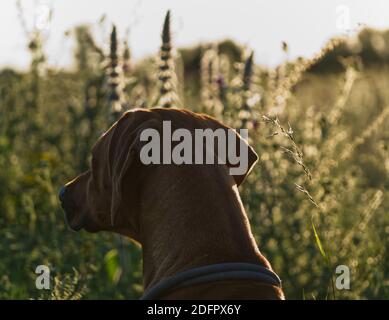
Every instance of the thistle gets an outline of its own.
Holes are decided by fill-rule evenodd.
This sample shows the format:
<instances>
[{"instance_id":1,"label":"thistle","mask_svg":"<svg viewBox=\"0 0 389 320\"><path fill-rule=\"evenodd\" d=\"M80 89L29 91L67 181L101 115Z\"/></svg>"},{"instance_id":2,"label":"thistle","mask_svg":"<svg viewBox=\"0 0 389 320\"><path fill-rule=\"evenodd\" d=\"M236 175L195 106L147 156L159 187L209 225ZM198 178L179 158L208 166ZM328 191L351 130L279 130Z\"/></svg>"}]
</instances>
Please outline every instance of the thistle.
<instances>
[{"instance_id":1,"label":"thistle","mask_svg":"<svg viewBox=\"0 0 389 320\"><path fill-rule=\"evenodd\" d=\"M117 34L115 25L113 26L110 38L110 49L108 66L107 71L108 97L107 95L109 110L109 119L110 123L114 122L118 119L121 114L123 109L122 102L123 101L122 97L121 82L119 70L119 60L117 52L118 50Z\"/></svg>"},{"instance_id":2,"label":"thistle","mask_svg":"<svg viewBox=\"0 0 389 320\"><path fill-rule=\"evenodd\" d=\"M242 103L241 108L239 114L239 118L241 122L241 128L245 128L252 117L252 104L250 99L252 95L251 88L252 87L254 63L254 52L252 51L245 61L244 63L242 79L242 85L241 89L242 93Z\"/></svg>"},{"instance_id":3,"label":"thistle","mask_svg":"<svg viewBox=\"0 0 389 320\"><path fill-rule=\"evenodd\" d=\"M128 76L131 71L131 51L130 49L127 41L124 41L123 60L123 71L124 75Z\"/></svg>"},{"instance_id":4,"label":"thistle","mask_svg":"<svg viewBox=\"0 0 389 320\"><path fill-rule=\"evenodd\" d=\"M243 76L243 89L244 91L248 91L252 88L251 87L253 72L254 61L253 60L254 52L252 51L248 58L246 60L244 65Z\"/></svg>"},{"instance_id":5,"label":"thistle","mask_svg":"<svg viewBox=\"0 0 389 320\"><path fill-rule=\"evenodd\" d=\"M172 55L171 33L170 26L170 11L168 11L165 18L163 27L162 36L162 44L160 49L159 60L159 73L158 78L160 82L159 96L157 104L162 107L166 108L170 108L174 104L178 104L178 96L176 92L176 81L177 79L174 68L174 63Z\"/></svg>"},{"instance_id":6,"label":"thistle","mask_svg":"<svg viewBox=\"0 0 389 320\"><path fill-rule=\"evenodd\" d=\"M221 116L224 110L224 107L220 100L221 93L221 89L224 89L224 80L220 73L219 66L220 64L219 57L216 45L211 45L204 53L201 60L201 86L202 84L201 95L202 103L206 112L215 116Z\"/></svg>"}]
</instances>

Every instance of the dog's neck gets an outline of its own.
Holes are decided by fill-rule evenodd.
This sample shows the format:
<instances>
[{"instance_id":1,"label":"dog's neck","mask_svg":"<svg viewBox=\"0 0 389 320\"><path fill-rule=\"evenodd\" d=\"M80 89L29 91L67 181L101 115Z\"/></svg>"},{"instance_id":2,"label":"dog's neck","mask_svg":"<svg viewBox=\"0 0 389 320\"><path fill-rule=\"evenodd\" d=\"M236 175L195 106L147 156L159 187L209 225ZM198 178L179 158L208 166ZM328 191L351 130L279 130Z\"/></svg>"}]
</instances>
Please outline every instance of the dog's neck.
<instances>
[{"instance_id":1,"label":"dog's neck","mask_svg":"<svg viewBox=\"0 0 389 320\"><path fill-rule=\"evenodd\" d=\"M144 288L148 288L166 277L191 268L210 264L226 262L244 262L259 263L265 266L270 267L267 261L260 253L251 232L249 222L241 201L237 188L232 177L226 174L226 169L221 166L205 169L201 166L162 166L154 170L150 178L142 185L141 196L140 221L140 239L143 249L143 256Z\"/></svg>"}]
</instances>

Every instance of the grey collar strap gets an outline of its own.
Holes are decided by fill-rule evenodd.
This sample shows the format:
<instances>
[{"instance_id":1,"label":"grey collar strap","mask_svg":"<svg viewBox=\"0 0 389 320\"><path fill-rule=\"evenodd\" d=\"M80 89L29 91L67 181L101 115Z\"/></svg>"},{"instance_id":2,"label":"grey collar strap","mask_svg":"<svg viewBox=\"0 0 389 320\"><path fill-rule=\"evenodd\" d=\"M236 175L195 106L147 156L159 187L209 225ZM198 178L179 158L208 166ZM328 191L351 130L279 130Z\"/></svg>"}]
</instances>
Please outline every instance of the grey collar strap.
<instances>
[{"instance_id":1,"label":"grey collar strap","mask_svg":"<svg viewBox=\"0 0 389 320\"><path fill-rule=\"evenodd\" d=\"M187 270L162 280L154 286L147 290L141 298L141 300L151 300L156 299L164 293L176 289L193 285L206 283L223 280L256 280L263 283L281 287L281 281L277 274L267 268L260 265L249 263L222 263L220 264L214 264Z\"/></svg>"}]
</instances>

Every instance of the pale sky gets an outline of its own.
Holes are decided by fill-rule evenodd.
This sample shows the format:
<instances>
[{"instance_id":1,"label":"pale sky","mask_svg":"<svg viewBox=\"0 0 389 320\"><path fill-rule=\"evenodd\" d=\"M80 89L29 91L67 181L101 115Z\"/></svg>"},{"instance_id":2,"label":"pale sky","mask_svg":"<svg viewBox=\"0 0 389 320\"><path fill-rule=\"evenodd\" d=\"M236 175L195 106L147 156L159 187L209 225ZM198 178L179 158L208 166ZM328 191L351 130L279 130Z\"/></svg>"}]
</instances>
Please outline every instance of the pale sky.
<instances>
[{"instance_id":1,"label":"pale sky","mask_svg":"<svg viewBox=\"0 0 389 320\"><path fill-rule=\"evenodd\" d=\"M179 46L195 45L201 41L219 40L231 38L254 49L256 62L267 65L275 65L285 58L281 50L281 42L286 41L290 48L290 58L313 55L331 36L343 34L354 34L358 25L362 24L377 28L389 28L389 1L384 0L218 0L65 0L22 0L29 30L34 24L34 15L37 21L42 15L42 5L50 5L53 9L53 17L49 29L49 36L45 47L49 58L49 63L54 66L70 66L74 44L72 38L64 38L64 32L79 24L89 23L94 25L95 34L100 44L108 38L111 23L116 23L121 38L126 37L126 29L130 27L128 38L134 58L138 59L157 52L160 42L160 32L165 13L169 8L172 12L174 45ZM0 67L8 65L24 68L28 66L30 59L26 46L27 41L17 13L16 0L0 0ZM106 13L105 28L98 28L98 20Z\"/></svg>"}]
</instances>

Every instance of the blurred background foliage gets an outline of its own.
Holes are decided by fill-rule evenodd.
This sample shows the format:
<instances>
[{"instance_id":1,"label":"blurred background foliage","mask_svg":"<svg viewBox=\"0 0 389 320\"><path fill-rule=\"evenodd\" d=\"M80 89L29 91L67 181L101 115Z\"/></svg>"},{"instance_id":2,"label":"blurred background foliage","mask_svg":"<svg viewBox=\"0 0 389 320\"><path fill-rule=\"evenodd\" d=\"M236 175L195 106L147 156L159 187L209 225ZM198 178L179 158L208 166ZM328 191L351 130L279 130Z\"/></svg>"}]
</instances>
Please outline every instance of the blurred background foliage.
<instances>
[{"instance_id":1,"label":"blurred background foliage","mask_svg":"<svg viewBox=\"0 0 389 320\"><path fill-rule=\"evenodd\" d=\"M287 297L296 299L337 298L354 299L389 298L389 203L388 199L389 179L389 31L364 29L356 37L332 39L315 57L288 60L288 43L283 43L280 49L285 53L285 62L272 69L257 65L250 50L230 40L213 43L202 43L194 47L174 49L170 35L170 17L168 13L163 26L161 51L154 56L134 62L127 42L122 40L113 27L110 39L102 46L97 44L89 26L77 26L66 35L75 39L74 66L69 69L55 69L46 64L45 38L35 30L30 31L27 47L31 54L31 67L25 72L4 67L0 75L0 299L124 299L138 298L142 293L141 252L139 247L127 239L108 233L91 234L70 232L65 224L57 197L58 188L89 166L91 147L96 140L123 111L136 107L182 107L212 115L235 128L248 128L250 141L260 156L260 161L242 186L241 193L261 251L268 257L277 273L281 276ZM349 266L351 271L351 290L332 290L336 266L342 264ZM52 290L36 290L34 269L42 263L51 267Z\"/></svg>"}]
</instances>

